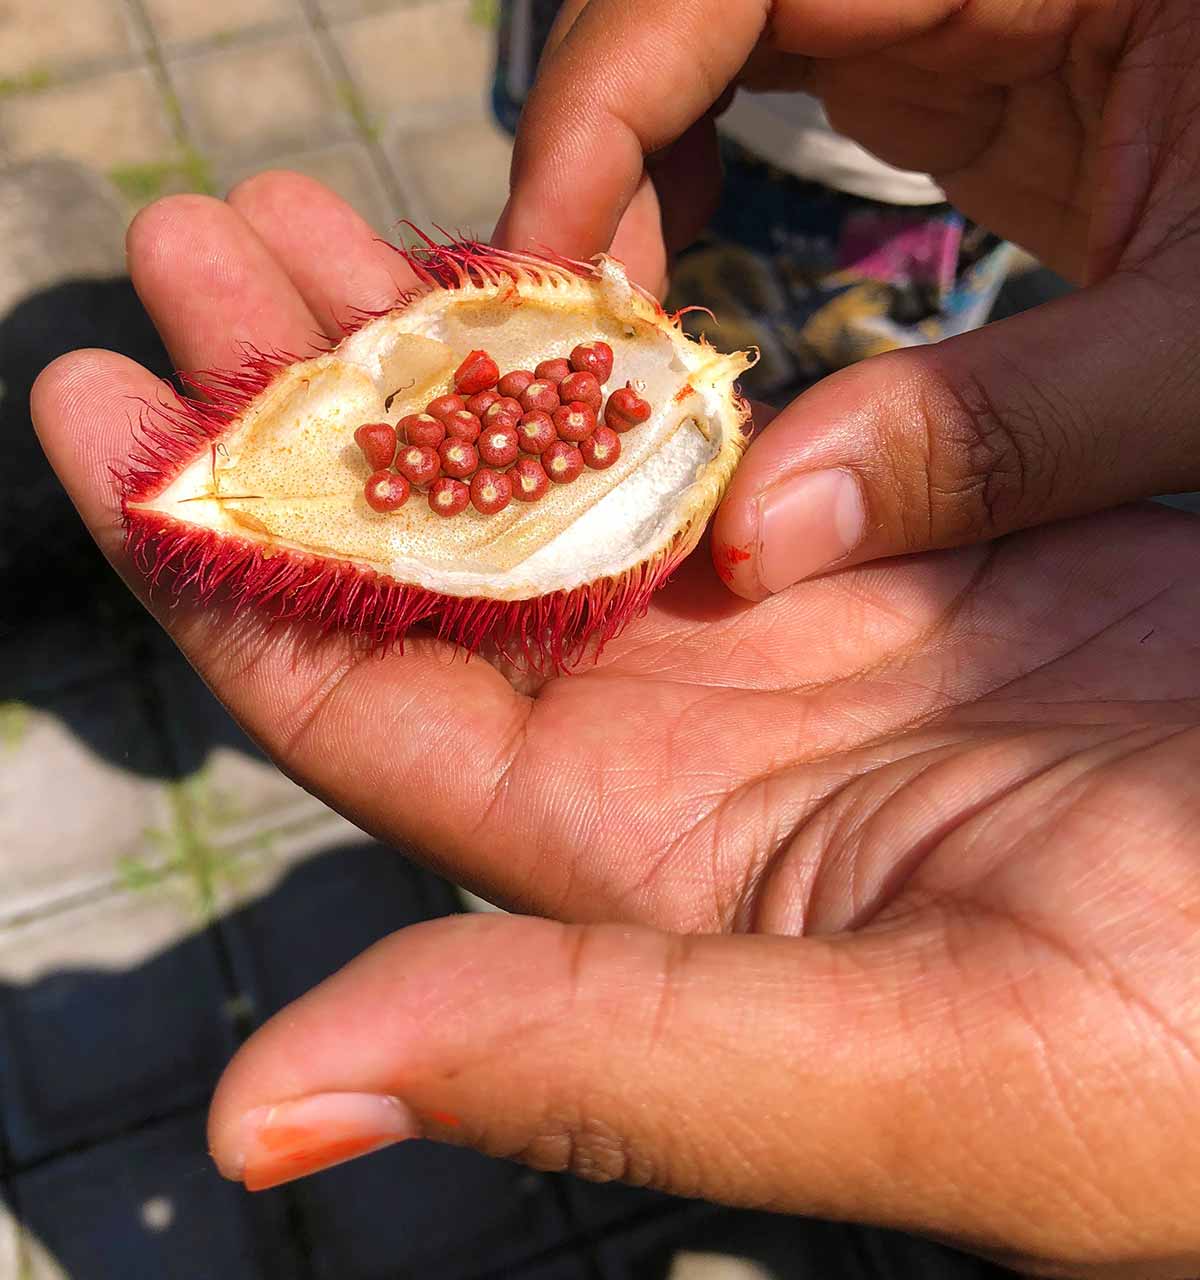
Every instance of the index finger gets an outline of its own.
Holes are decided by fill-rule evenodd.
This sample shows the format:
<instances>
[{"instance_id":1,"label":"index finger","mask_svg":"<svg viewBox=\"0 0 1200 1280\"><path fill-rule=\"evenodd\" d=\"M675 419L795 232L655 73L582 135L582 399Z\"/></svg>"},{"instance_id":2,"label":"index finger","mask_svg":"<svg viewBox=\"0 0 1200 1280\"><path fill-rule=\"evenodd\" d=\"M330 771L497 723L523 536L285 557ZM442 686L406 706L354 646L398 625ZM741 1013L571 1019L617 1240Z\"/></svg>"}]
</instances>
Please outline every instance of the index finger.
<instances>
[{"instance_id":1,"label":"index finger","mask_svg":"<svg viewBox=\"0 0 1200 1280\"><path fill-rule=\"evenodd\" d=\"M720 100L759 42L782 52L831 57L874 51L929 28L960 7L958 0L865 0L850 6L838 0L677 0L649 5L643 0L591 0L545 59L523 113L514 151L511 198L497 229L497 240L517 248L547 246L570 257L585 258L607 249L641 178L645 156L673 143Z\"/></svg>"}]
</instances>

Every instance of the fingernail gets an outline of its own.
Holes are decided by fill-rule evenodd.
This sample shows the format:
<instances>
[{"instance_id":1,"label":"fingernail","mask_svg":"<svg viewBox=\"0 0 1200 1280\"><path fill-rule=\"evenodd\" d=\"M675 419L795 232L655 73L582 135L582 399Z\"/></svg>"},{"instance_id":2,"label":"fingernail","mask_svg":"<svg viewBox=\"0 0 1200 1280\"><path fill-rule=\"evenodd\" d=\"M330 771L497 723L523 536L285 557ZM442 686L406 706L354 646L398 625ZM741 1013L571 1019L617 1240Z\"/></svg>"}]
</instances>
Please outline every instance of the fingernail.
<instances>
[{"instance_id":1,"label":"fingernail","mask_svg":"<svg viewBox=\"0 0 1200 1280\"><path fill-rule=\"evenodd\" d=\"M833 469L796 475L775 484L759 499L757 572L761 586L769 593L775 593L838 562L858 545L865 530L865 508L857 479L848 471Z\"/></svg>"},{"instance_id":2,"label":"fingernail","mask_svg":"<svg viewBox=\"0 0 1200 1280\"><path fill-rule=\"evenodd\" d=\"M242 1146L229 1173L242 1181L249 1192L263 1190L326 1169L420 1134L417 1120L404 1102L389 1096L347 1092L319 1094L252 1110L243 1117L241 1126Z\"/></svg>"}]
</instances>

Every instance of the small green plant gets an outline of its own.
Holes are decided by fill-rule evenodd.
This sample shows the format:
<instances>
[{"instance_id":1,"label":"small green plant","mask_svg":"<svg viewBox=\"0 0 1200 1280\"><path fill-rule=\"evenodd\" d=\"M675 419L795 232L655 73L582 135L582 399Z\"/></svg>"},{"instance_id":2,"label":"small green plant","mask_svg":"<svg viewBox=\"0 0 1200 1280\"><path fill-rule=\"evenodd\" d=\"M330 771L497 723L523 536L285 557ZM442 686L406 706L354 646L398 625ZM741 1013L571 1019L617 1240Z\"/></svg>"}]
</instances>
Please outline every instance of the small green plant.
<instances>
[{"instance_id":1,"label":"small green plant","mask_svg":"<svg viewBox=\"0 0 1200 1280\"><path fill-rule=\"evenodd\" d=\"M55 80L51 72L45 69L35 69L21 75L0 77L0 98L23 93L33 93L42 91L52 86Z\"/></svg>"},{"instance_id":2,"label":"small green plant","mask_svg":"<svg viewBox=\"0 0 1200 1280\"><path fill-rule=\"evenodd\" d=\"M343 106L362 135L371 141L377 142L379 138L378 126L374 123L354 86L348 81L340 81L337 86L337 94Z\"/></svg>"},{"instance_id":3,"label":"small green plant","mask_svg":"<svg viewBox=\"0 0 1200 1280\"><path fill-rule=\"evenodd\" d=\"M125 198L134 204L141 205L156 199L172 190L180 188L214 195L215 185L208 163L201 154L189 145L183 145L173 159L117 167L110 170L108 176Z\"/></svg>"},{"instance_id":4,"label":"small green plant","mask_svg":"<svg viewBox=\"0 0 1200 1280\"><path fill-rule=\"evenodd\" d=\"M0 746L7 752L15 751L24 738L29 726L29 708L23 703L16 701L0 701Z\"/></svg>"},{"instance_id":5,"label":"small green plant","mask_svg":"<svg viewBox=\"0 0 1200 1280\"><path fill-rule=\"evenodd\" d=\"M471 0L469 15L469 20L475 25L491 30L498 27L500 19L500 9L499 0Z\"/></svg>"}]
</instances>

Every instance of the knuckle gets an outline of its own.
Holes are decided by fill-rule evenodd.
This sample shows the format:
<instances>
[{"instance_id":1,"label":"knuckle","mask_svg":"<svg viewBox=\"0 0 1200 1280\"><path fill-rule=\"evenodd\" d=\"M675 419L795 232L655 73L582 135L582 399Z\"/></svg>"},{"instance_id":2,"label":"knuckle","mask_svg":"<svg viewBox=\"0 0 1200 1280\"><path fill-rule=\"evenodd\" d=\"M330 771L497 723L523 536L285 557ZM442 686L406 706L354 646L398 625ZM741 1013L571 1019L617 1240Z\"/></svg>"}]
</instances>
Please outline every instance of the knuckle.
<instances>
[{"instance_id":1,"label":"knuckle","mask_svg":"<svg viewBox=\"0 0 1200 1280\"><path fill-rule=\"evenodd\" d=\"M1049 387L1038 385L1014 365L1004 366L1002 376L983 377L970 370L942 369L921 376L914 397L916 427L924 463L924 491L913 504L914 514L905 533L913 545L951 545L990 537L1032 523L1049 510L1075 468L1087 436L1071 410ZM912 467L911 440L900 442L906 457L893 459L894 467Z\"/></svg>"}]
</instances>

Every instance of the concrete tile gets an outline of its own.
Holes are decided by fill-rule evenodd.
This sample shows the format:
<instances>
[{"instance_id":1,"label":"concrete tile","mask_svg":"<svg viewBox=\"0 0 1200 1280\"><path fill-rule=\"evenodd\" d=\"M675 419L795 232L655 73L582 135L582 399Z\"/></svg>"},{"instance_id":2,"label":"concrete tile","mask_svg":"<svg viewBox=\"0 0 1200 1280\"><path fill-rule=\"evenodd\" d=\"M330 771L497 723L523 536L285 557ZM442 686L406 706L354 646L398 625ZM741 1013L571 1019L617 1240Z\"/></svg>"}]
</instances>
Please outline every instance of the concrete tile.
<instances>
[{"instance_id":1,"label":"concrete tile","mask_svg":"<svg viewBox=\"0 0 1200 1280\"><path fill-rule=\"evenodd\" d=\"M398 215L372 163L366 146L360 142L343 142L320 148L286 151L245 164L228 166L220 171L220 189L227 191L239 182L266 168L282 168L296 171L321 181L353 206L377 232L387 237Z\"/></svg>"},{"instance_id":2,"label":"concrete tile","mask_svg":"<svg viewBox=\"0 0 1200 1280\"><path fill-rule=\"evenodd\" d=\"M163 893L118 894L0 932L0 1106L13 1162L20 1165L185 1107L202 1106L232 1048L222 980L212 934L195 930L185 911Z\"/></svg>"},{"instance_id":3,"label":"concrete tile","mask_svg":"<svg viewBox=\"0 0 1200 1280\"><path fill-rule=\"evenodd\" d=\"M138 53L138 43L124 4L119 0L72 0L65 4L46 4L44 0L5 0L0 6L0 80L34 85L53 80L62 71Z\"/></svg>"},{"instance_id":4,"label":"concrete tile","mask_svg":"<svg viewBox=\"0 0 1200 1280\"><path fill-rule=\"evenodd\" d=\"M481 1275L521 1276L523 1262L567 1243L570 1233L545 1176L467 1150L411 1141L295 1184L295 1195L304 1215L314 1280L344 1280L348 1277L435 1277L439 1280L464 1280Z\"/></svg>"},{"instance_id":5,"label":"concrete tile","mask_svg":"<svg viewBox=\"0 0 1200 1280\"><path fill-rule=\"evenodd\" d=\"M690 1208L692 1203L653 1189L632 1186L617 1182L598 1183L568 1175L563 1175L564 1190L572 1219L589 1235L632 1221L667 1216Z\"/></svg>"},{"instance_id":6,"label":"concrete tile","mask_svg":"<svg viewBox=\"0 0 1200 1280\"><path fill-rule=\"evenodd\" d=\"M11 1187L5 1182L0 1182L0 1279L5 1280L17 1280L21 1275L21 1242L19 1228L15 1217L8 1207L12 1200Z\"/></svg>"},{"instance_id":7,"label":"concrete tile","mask_svg":"<svg viewBox=\"0 0 1200 1280\"><path fill-rule=\"evenodd\" d=\"M160 43L169 50L175 45L211 40L223 45L249 30L292 24L299 27L303 20L303 11L298 0L204 0L203 4L192 0L141 0Z\"/></svg>"},{"instance_id":8,"label":"concrete tile","mask_svg":"<svg viewBox=\"0 0 1200 1280\"><path fill-rule=\"evenodd\" d=\"M101 75L34 94L12 95L0 100L0 149L16 159L55 154L75 159L105 173L117 168L169 158L174 149L174 142L155 82L148 71L140 68Z\"/></svg>"},{"instance_id":9,"label":"concrete tile","mask_svg":"<svg viewBox=\"0 0 1200 1280\"><path fill-rule=\"evenodd\" d=\"M0 920L11 918L110 883L118 876L120 859L145 853L151 831L169 828L173 817L162 778L169 769L133 679L113 679L60 695L48 695L37 703L8 703L0 751Z\"/></svg>"},{"instance_id":10,"label":"concrete tile","mask_svg":"<svg viewBox=\"0 0 1200 1280\"><path fill-rule=\"evenodd\" d=\"M316 0L317 6L326 21L332 23L381 13L410 6L416 0Z\"/></svg>"},{"instance_id":11,"label":"concrete tile","mask_svg":"<svg viewBox=\"0 0 1200 1280\"><path fill-rule=\"evenodd\" d=\"M395 8L331 28L373 124L385 129L395 125L432 126L477 114L490 80L494 52L491 32L471 19L471 0L438 0Z\"/></svg>"},{"instance_id":12,"label":"concrete tile","mask_svg":"<svg viewBox=\"0 0 1200 1280\"><path fill-rule=\"evenodd\" d=\"M216 155L258 155L289 148L316 145L346 135L351 128L313 40L305 34L264 40L169 61L169 74L177 92L194 141L201 151Z\"/></svg>"},{"instance_id":13,"label":"concrete tile","mask_svg":"<svg viewBox=\"0 0 1200 1280\"><path fill-rule=\"evenodd\" d=\"M374 842L346 824L340 829L315 826L307 832L281 833L261 859L246 858L240 869L246 873L236 886L237 908L218 924L228 941L239 989L248 994L258 1018L265 1018L335 972L375 942L412 923L458 910L452 888L390 849Z\"/></svg>"},{"instance_id":14,"label":"concrete tile","mask_svg":"<svg viewBox=\"0 0 1200 1280\"><path fill-rule=\"evenodd\" d=\"M39 1239L43 1249L72 1280L213 1280L285 1280L301 1274L277 1206L265 1206L219 1176L207 1158L203 1114L196 1113L46 1164L16 1179L15 1192L21 1215Z\"/></svg>"},{"instance_id":15,"label":"concrete tile","mask_svg":"<svg viewBox=\"0 0 1200 1280\"><path fill-rule=\"evenodd\" d=\"M388 152L426 208L432 223L454 232L469 232L484 239L489 237L507 198L511 142L482 109L482 105L473 105L472 119L434 129L397 131L388 139Z\"/></svg>"},{"instance_id":16,"label":"concrete tile","mask_svg":"<svg viewBox=\"0 0 1200 1280\"><path fill-rule=\"evenodd\" d=\"M187 799L195 829L207 847L220 851L261 841L263 833L307 825L333 815L324 804L282 774L241 731L227 711L178 652L170 648L156 665L153 678L173 759L187 779Z\"/></svg>"}]
</instances>

